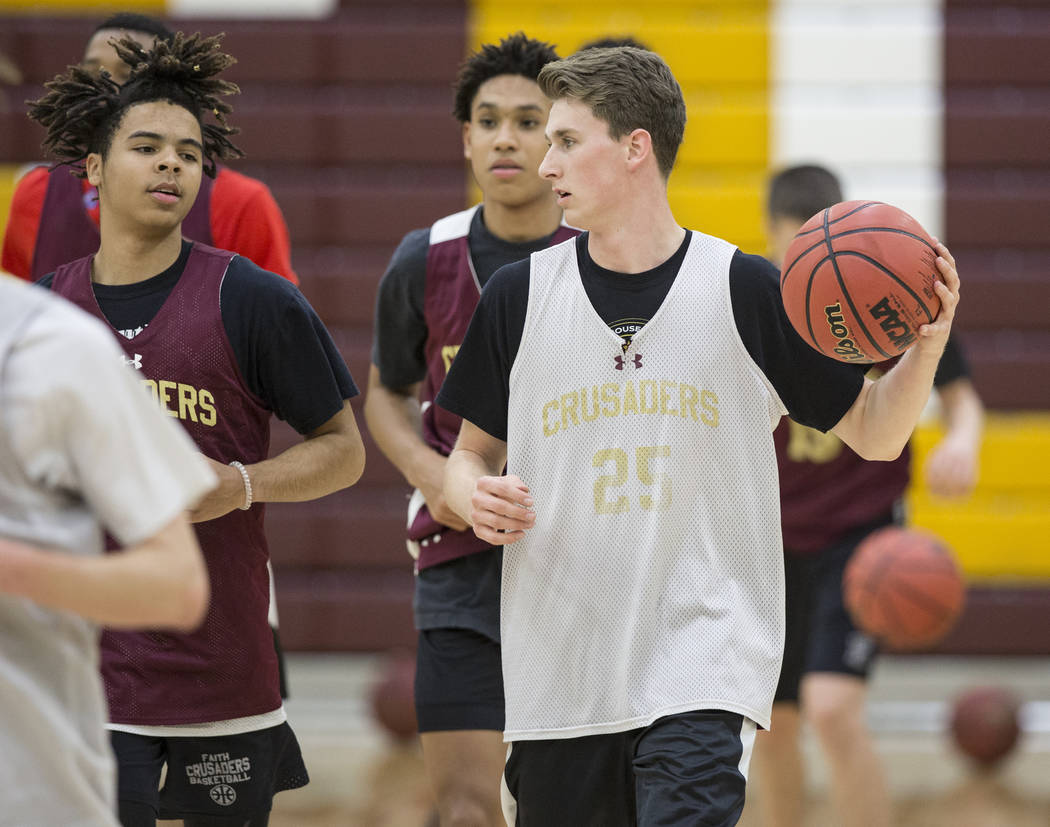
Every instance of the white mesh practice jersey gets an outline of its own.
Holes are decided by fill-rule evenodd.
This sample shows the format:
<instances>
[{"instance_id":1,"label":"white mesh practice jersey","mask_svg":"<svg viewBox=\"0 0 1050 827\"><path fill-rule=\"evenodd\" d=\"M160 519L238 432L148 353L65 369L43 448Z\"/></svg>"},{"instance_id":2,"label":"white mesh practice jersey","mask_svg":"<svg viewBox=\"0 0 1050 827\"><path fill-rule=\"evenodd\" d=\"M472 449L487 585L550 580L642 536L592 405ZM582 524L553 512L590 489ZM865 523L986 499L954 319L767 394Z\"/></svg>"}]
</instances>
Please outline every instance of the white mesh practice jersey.
<instances>
[{"instance_id":1,"label":"white mesh practice jersey","mask_svg":"<svg viewBox=\"0 0 1050 827\"><path fill-rule=\"evenodd\" d=\"M776 460L771 431L784 412L782 402L746 350L735 325L729 290L729 267L735 248L721 240L694 232L683 265L661 307L623 352L622 339L597 315L582 286L573 241L532 255L527 317L511 373L508 419L508 471L523 478L535 501L536 523L523 540L505 547L501 615L507 740L577 737L644 727L661 716L697 709L719 709L740 713L767 728L782 658L784 590Z\"/></svg>"}]
</instances>

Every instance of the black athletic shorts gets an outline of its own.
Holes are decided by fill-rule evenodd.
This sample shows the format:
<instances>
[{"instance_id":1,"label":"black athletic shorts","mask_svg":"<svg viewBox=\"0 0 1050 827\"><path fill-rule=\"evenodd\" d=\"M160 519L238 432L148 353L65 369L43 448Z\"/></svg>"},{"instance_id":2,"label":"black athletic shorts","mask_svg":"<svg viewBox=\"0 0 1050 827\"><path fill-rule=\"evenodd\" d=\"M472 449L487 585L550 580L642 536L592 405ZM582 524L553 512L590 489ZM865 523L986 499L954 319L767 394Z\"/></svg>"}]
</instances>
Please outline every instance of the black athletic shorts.
<instances>
[{"instance_id":1,"label":"black athletic shorts","mask_svg":"<svg viewBox=\"0 0 1050 827\"><path fill-rule=\"evenodd\" d=\"M491 730L503 732L505 716L500 644L473 630L456 628L422 630L418 636L415 700L418 725L420 733L457 730Z\"/></svg>"},{"instance_id":2,"label":"black athletic shorts","mask_svg":"<svg viewBox=\"0 0 1050 827\"><path fill-rule=\"evenodd\" d=\"M504 814L510 827L728 827L737 824L744 806L746 777L757 726L741 715L722 711L694 711L661 718L648 727L625 732L568 739L516 741L512 744L505 769Z\"/></svg>"},{"instance_id":3,"label":"black athletic shorts","mask_svg":"<svg viewBox=\"0 0 1050 827\"><path fill-rule=\"evenodd\" d=\"M798 703L801 678L806 674L816 672L846 674L866 679L872 668L878 649L876 641L855 625L844 604L842 581L845 568L859 544L873 531L895 522L891 513L852 533L838 543L812 555L785 554L786 620L784 660L774 701Z\"/></svg>"},{"instance_id":4,"label":"black athletic shorts","mask_svg":"<svg viewBox=\"0 0 1050 827\"><path fill-rule=\"evenodd\" d=\"M210 737L156 737L111 731L111 741L118 763L118 800L138 802L151 807L161 819L176 819L197 816L224 817L249 817L270 811L274 793L307 785L309 779L297 740L290 726L286 722L276 727L239 734ZM163 787L158 790L162 768L167 763L167 773Z\"/></svg>"}]
</instances>

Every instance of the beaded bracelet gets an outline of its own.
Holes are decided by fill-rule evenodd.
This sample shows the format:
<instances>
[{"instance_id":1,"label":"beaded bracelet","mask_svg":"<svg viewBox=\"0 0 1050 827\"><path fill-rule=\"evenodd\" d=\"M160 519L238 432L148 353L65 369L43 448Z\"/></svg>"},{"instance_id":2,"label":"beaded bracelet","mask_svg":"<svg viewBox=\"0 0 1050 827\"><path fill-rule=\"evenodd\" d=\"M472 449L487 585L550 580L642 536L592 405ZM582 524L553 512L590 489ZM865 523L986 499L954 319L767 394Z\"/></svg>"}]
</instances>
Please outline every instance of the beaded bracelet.
<instances>
[{"instance_id":1,"label":"beaded bracelet","mask_svg":"<svg viewBox=\"0 0 1050 827\"><path fill-rule=\"evenodd\" d=\"M240 510L250 510L253 500L253 495L251 481L247 470L241 462L237 461L232 461L228 464L237 469L240 473L243 480L245 491L245 504L239 507Z\"/></svg>"}]
</instances>

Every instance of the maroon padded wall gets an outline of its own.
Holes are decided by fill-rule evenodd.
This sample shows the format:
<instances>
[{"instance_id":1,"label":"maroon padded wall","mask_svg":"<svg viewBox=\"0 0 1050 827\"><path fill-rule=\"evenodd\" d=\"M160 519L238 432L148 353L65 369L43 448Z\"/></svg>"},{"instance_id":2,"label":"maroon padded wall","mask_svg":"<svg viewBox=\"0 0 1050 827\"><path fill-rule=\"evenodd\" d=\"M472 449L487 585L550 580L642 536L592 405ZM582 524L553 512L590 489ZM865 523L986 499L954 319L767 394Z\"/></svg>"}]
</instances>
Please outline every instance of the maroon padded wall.
<instances>
[{"instance_id":1,"label":"maroon padded wall","mask_svg":"<svg viewBox=\"0 0 1050 827\"><path fill-rule=\"evenodd\" d=\"M1050 409L1050 3L1045 0L1005 3L988 0L947 0L945 15L945 97L946 231L963 277L963 299L957 325L973 365L975 381L988 406L1001 409Z\"/></svg>"}]
</instances>

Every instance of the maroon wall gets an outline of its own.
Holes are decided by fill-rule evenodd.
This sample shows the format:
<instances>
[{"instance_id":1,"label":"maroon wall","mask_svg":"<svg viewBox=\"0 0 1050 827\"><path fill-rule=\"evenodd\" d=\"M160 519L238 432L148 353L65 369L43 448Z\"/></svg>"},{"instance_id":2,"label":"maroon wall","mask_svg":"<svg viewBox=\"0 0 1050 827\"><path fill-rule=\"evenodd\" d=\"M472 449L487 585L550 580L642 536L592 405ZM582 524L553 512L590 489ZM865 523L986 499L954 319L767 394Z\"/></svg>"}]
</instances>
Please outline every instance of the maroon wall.
<instances>
[{"instance_id":1,"label":"maroon wall","mask_svg":"<svg viewBox=\"0 0 1050 827\"><path fill-rule=\"evenodd\" d=\"M976 384L989 406L995 408L1050 408L1050 1L1036 0L1006 4L983 0L947 0L945 15L945 95L946 231L963 277L963 300L957 325L973 364Z\"/></svg>"}]
</instances>

